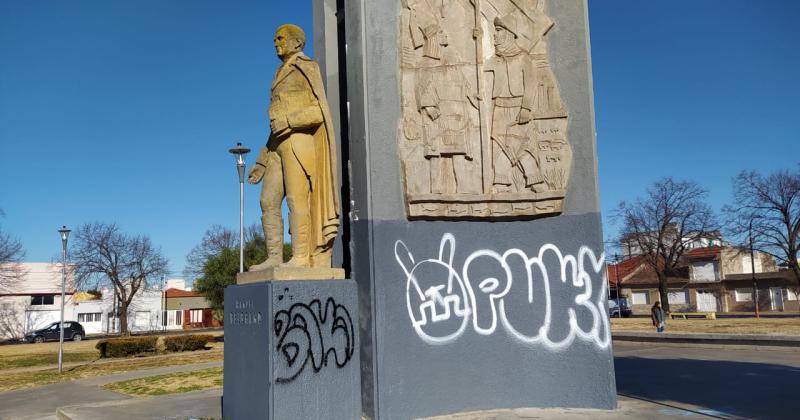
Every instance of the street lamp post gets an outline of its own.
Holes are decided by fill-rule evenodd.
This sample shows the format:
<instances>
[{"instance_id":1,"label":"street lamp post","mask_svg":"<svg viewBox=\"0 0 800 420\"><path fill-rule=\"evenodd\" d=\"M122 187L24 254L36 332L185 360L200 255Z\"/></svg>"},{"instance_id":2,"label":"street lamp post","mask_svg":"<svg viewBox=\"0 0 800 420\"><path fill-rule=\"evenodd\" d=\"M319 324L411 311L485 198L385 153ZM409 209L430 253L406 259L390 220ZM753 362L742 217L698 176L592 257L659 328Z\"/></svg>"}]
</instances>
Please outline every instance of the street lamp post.
<instances>
[{"instance_id":1,"label":"street lamp post","mask_svg":"<svg viewBox=\"0 0 800 420\"><path fill-rule=\"evenodd\" d=\"M240 244L239 267L239 272L244 272L244 180L245 166L246 164L244 156L251 151L250 149L243 147L241 142L238 142L236 146L228 151L235 156L239 178L240 192L239 236Z\"/></svg>"},{"instance_id":2,"label":"street lamp post","mask_svg":"<svg viewBox=\"0 0 800 420\"><path fill-rule=\"evenodd\" d=\"M58 230L62 241L62 274L61 297L60 320L60 333L59 342L58 365L58 371L61 375L63 366L63 353L64 331L64 315L65 293L65 286L67 274L67 246L70 230L65 227L67 226L62 226L62 228Z\"/></svg>"}]
</instances>

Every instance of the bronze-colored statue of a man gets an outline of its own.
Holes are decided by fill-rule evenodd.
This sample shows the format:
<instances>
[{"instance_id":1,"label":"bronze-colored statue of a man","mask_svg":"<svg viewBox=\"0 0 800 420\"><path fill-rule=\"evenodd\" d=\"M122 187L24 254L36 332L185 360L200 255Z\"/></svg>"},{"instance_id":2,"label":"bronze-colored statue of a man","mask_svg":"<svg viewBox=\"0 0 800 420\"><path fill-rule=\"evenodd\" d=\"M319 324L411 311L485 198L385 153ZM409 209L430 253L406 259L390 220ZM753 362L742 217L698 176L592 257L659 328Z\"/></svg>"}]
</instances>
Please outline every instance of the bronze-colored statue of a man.
<instances>
[{"instance_id":1,"label":"bronze-colored statue of a man","mask_svg":"<svg viewBox=\"0 0 800 420\"><path fill-rule=\"evenodd\" d=\"M331 268L331 248L339 226L339 203L336 167L335 139L331 117L318 64L303 54L305 34L298 26L287 24L277 28L274 40L277 55L283 62L273 80L269 113L271 133L267 144L260 153L256 163L249 173L249 182L254 185L264 179L261 196L262 222L266 239L268 258L263 263L250 267L249 271L258 271L277 266ZM292 259L286 263L282 262L283 222L280 206L285 196L287 200L292 248Z\"/></svg>"}]
</instances>

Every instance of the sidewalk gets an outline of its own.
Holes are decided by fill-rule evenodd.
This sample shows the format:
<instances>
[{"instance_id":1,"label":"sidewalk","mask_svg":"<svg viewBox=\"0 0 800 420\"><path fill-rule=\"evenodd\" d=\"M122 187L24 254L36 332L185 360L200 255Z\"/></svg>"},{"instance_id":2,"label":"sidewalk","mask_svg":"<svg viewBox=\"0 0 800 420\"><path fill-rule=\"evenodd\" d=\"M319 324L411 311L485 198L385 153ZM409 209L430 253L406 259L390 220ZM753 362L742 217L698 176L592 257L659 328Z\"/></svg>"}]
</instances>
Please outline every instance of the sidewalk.
<instances>
[{"instance_id":1,"label":"sidewalk","mask_svg":"<svg viewBox=\"0 0 800 420\"><path fill-rule=\"evenodd\" d=\"M181 394L147 398L105 402L63 407L58 409L57 415L59 420L104 420L109 419L122 420L129 419L180 420L192 418L222 418L221 407L222 388L198 391Z\"/></svg>"},{"instance_id":2,"label":"sidewalk","mask_svg":"<svg viewBox=\"0 0 800 420\"><path fill-rule=\"evenodd\" d=\"M191 418L221 418L221 405L222 389L215 389L167 396L88 404L79 406L63 407L58 410L58 419L63 420L102 420L110 418L117 420L137 419L168 420L181 420ZM700 419L711 418L713 414L707 414L700 411L691 411L656 403L620 396L617 410L573 409L552 408L540 409L495 410L449 415L429 418L423 420L516 420L542 418L553 419L576 420L590 418L597 420L614 419L678 419L695 418Z\"/></svg>"}]
</instances>

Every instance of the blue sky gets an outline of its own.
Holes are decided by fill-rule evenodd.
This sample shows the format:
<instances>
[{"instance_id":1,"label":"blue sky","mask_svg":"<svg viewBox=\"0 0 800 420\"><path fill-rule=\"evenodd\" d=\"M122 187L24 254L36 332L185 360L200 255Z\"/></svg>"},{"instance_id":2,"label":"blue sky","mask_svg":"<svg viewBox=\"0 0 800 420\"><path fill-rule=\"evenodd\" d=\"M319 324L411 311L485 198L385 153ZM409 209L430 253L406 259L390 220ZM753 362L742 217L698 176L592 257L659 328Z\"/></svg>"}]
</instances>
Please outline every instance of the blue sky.
<instances>
[{"instance_id":1,"label":"blue sky","mask_svg":"<svg viewBox=\"0 0 800 420\"><path fill-rule=\"evenodd\" d=\"M0 207L6 212L2 227L21 240L31 261L49 261L60 253L57 228L98 220L117 223L127 232L148 234L170 260L174 276L180 275L187 253L212 223L235 227L238 219L238 191L234 162L226 150L239 140L256 150L267 136L266 109L270 82L278 63L272 45L273 29L285 22L299 23L311 35L311 1L285 2L271 1L149 0L120 2L4 1L0 1ZM718 209L731 199L731 178L743 168L764 171L795 167L800 161L800 52L800 2L792 0L674 0L670 1L592 0L590 12L602 209L606 217L619 201L636 197L655 179L669 175L698 182L711 191L710 202ZM258 187L247 186L247 223L259 221ZM608 222L605 235L613 234L615 227Z\"/></svg>"}]
</instances>

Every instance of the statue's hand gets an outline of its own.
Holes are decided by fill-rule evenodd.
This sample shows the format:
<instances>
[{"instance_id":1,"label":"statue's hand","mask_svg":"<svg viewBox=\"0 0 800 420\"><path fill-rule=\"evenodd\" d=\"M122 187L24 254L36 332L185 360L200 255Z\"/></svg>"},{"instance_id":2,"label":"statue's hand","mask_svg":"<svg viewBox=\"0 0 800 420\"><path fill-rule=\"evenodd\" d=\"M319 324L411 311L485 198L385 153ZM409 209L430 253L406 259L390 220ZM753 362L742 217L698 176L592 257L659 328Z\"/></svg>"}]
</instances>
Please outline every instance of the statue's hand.
<instances>
[{"instance_id":1,"label":"statue's hand","mask_svg":"<svg viewBox=\"0 0 800 420\"><path fill-rule=\"evenodd\" d=\"M440 112L438 108L439 107L426 107L425 110L428 116L434 121L440 117Z\"/></svg>"},{"instance_id":2,"label":"statue's hand","mask_svg":"<svg viewBox=\"0 0 800 420\"><path fill-rule=\"evenodd\" d=\"M521 108L518 118L518 123L521 125L527 124L531 119L531 111L525 108Z\"/></svg>"},{"instance_id":3,"label":"statue's hand","mask_svg":"<svg viewBox=\"0 0 800 420\"><path fill-rule=\"evenodd\" d=\"M253 166L249 172L248 177L248 182L251 184L258 184L262 180L265 173L265 167L259 164Z\"/></svg>"}]
</instances>

